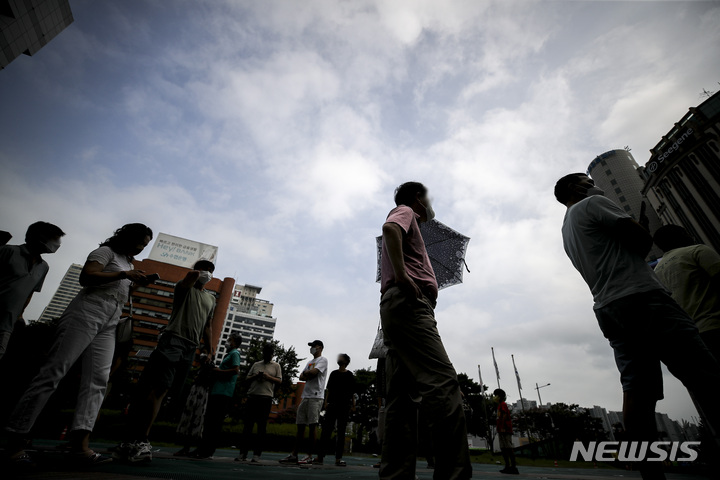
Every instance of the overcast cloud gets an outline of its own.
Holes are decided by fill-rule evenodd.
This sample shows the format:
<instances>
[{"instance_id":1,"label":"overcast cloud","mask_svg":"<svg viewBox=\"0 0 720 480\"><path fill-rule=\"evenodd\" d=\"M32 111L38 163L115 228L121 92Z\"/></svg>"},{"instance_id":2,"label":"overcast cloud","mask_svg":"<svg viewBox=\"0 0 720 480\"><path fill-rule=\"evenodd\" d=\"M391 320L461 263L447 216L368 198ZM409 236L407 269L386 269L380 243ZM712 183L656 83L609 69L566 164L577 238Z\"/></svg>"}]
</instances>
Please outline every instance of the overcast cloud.
<instances>
[{"instance_id":1,"label":"overcast cloud","mask_svg":"<svg viewBox=\"0 0 720 480\"><path fill-rule=\"evenodd\" d=\"M456 369L477 379L477 364L482 364L485 382L495 385L489 348L494 345L505 389L517 400L510 355L514 353L527 398L535 399L534 382L553 384L542 391L543 400L620 409L622 395L611 351L596 325L589 291L562 251L559 229L565 209L552 198L553 182L565 173L584 170L596 155L628 144L640 164L649 159L648 151L699 98L702 88L718 89L717 47L720 43L720 7L717 2L337 1L290 2L190 1L161 2L72 0L75 23L33 57L20 57L0 73L0 229L10 230L19 242L28 223L41 219L59 224L67 233L61 251L46 258L52 268L43 292L34 298L25 318L38 318L70 263L82 263L88 252L121 224L138 221L164 232L220 246L216 275L263 286L262 297L275 302L277 340L305 352L305 342L320 337L330 358L347 351L355 368L375 366L367 358L377 327L379 294L375 278L375 243L397 184L412 179L427 183L435 200L438 219L471 237L464 284L441 291L437 313L439 328ZM680 383L666 375L666 397L657 408L678 419L697 415Z\"/></svg>"}]
</instances>

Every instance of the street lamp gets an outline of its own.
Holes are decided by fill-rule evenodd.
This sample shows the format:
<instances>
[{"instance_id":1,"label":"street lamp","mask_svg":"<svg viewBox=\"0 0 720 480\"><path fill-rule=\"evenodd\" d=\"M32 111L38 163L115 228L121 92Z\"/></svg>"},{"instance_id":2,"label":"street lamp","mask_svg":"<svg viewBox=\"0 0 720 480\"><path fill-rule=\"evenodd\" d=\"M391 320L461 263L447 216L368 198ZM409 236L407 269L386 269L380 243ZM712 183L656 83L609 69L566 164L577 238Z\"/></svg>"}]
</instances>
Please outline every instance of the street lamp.
<instances>
[{"instance_id":1,"label":"street lamp","mask_svg":"<svg viewBox=\"0 0 720 480\"><path fill-rule=\"evenodd\" d=\"M540 388L542 388L552 385L549 383L547 384L542 386L538 386L538 383L536 383L536 388L538 395L539 402L540 406L542 406L542 402L540 394Z\"/></svg>"}]
</instances>

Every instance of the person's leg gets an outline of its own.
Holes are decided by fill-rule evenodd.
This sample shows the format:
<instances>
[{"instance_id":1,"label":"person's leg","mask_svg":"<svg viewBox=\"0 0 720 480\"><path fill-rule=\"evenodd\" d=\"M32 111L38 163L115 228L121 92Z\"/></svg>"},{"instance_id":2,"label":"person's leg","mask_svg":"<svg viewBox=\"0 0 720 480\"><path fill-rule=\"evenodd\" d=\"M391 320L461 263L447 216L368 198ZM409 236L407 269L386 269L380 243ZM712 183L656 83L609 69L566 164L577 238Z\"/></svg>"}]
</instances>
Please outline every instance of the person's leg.
<instances>
[{"instance_id":1,"label":"person's leg","mask_svg":"<svg viewBox=\"0 0 720 480\"><path fill-rule=\"evenodd\" d=\"M47 402L59 383L94 338L98 330L97 321L93 321L86 311L88 303L83 296L78 295L61 319L55 334L55 339L49 353L47 362L32 381L29 387L22 396L9 419L6 430L15 436L27 436Z\"/></svg>"},{"instance_id":2,"label":"person's leg","mask_svg":"<svg viewBox=\"0 0 720 480\"><path fill-rule=\"evenodd\" d=\"M219 438L222 432L223 425L231 398L225 395L211 395L208 401L208 414L206 414L206 422L204 427L202 444L198 450L198 454L204 456L210 456L214 455Z\"/></svg>"},{"instance_id":3,"label":"person's leg","mask_svg":"<svg viewBox=\"0 0 720 480\"><path fill-rule=\"evenodd\" d=\"M336 460L342 459L344 451L345 445L345 437L347 426L348 418L348 414L346 410L344 410L338 413L337 420L337 431L336 435L335 456Z\"/></svg>"},{"instance_id":4,"label":"person's leg","mask_svg":"<svg viewBox=\"0 0 720 480\"><path fill-rule=\"evenodd\" d=\"M254 456L260 457L262 453L266 431L267 424L272 405L272 397L262 397L258 399L259 407L257 411L256 421L258 426L254 452Z\"/></svg>"},{"instance_id":5,"label":"person's leg","mask_svg":"<svg viewBox=\"0 0 720 480\"><path fill-rule=\"evenodd\" d=\"M321 428L321 435L319 444L317 457L321 460L324 459L326 450L330 442L333 430L334 430L337 417L336 410L331 406L325 413Z\"/></svg>"},{"instance_id":6,"label":"person's leg","mask_svg":"<svg viewBox=\"0 0 720 480\"><path fill-rule=\"evenodd\" d=\"M312 458L313 451L315 450L316 442L316 435L317 423L309 425L308 432L308 457Z\"/></svg>"},{"instance_id":7,"label":"person's leg","mask_svg":"<svg viewBox=\"0 0 720 480\"><path fill-rule=\"evenodd\" d=\"M416 466L417 416L417 405L410 396L413 388L408 370L399 359L394 351L390 348L386 361L386 376L387 386L380 468L379 475L381 479L395 480L414 479Z\"/></svg>"},{"instance_id":8,"label":"person's leg","mask_svg":"<svg viewBox=\"0 0 720 480\"><path fill-rule=\"evenodd\" d=\"M252 442L252 433L256 418L257 418L257 413L258 405L256 396L249 396L247 400L245 414L243 419L244 425L243 424L242 443L239 455L240 460L246 458Z\"/></svg>"},{"instance_id":9,"label":"person's leg","mask_svg":"<svg viewBox=\"0 0 720 480\"><path fill-rule=\"evenodd\" d=\"M297 430L294 449L293 450L292 455L296 457L298 456L303 441L306 425L304 424L297 424Z\"/></svg>"},{"instance_id":10,"label":"person's leg","mask_svg":"<svg viewBox=\"0 0 720 480\"><path fill-rule=\"evenodd\" d=\"M79 432L71 437L71 446L74 451L88 454L92 453L88 446L89 435L93 429L102 404L109 376L115 345L115 325L111 322L108 326L98 333L82 355L82 371L77 401L70 432Z\"/></svg>"},{"instance_id":11,"label":"person's leg","mask_svg":"<svg viewBox=\"0 0 720 480\"><path fill-rule=\"evenodd\" d=\"M510 457L509 453L510 449L506 448L501 448L501 452L504 460L506 470L510 467Z\"/></svg>"},{"instance_id":12,"label":"person's leg","mask_svg":"<svg viewBox=\"0 0 720 480\"><path fill-rule=\"evenodd\" d=\"M413 380L422 398L423 407L427 412L435 453L436 466L434 475L435 479L465 479L471 477L471 467L469 455L465 418L459 386L455 370L447 355L436 326L433 307L427 299L410 298L397 289L390 289L383 298L381 309L382 324L386 340Z\"/></svg>"}]
</instances>

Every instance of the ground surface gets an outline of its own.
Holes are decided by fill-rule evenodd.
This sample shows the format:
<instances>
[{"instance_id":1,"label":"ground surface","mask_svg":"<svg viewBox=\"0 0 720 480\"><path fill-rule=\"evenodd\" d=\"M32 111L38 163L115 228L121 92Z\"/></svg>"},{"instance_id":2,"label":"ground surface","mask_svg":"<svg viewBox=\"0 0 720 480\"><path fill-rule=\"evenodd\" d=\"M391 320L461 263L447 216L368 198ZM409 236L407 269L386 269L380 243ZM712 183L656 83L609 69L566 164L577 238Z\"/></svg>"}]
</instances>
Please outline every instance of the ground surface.
<instances>
[{"instance_id":1,"label":"ground surface","mask_svg":"<svg viewBox=\"0 0 720 480\"><path fill-rule=\"evenodd\" d=\"M373 468L376 458L351 456L345 457L348 467L335 467L332 461L327 465L303 467L279 465L277 461L286 454L264 453L261 464L242 463L233 461L237 454L237 450L219 450L213 460L178 459L172 456L174 449L165 447L157 449L151 462L132 465L115 462L101 465L91 469L77 467L63 454L49 446L40 446L33 456L37 464L35 468L17 472L1 471L0 477L9 478L62 480L79 479L130 480L151 479L194 480L233 480L316 479L378 479L378 470ZM509 476L498 473L500 466L493 465L473 464L473 479L519 478L549 480L612 480L641 478L638 473L619 470L527 467L521 467L519 476ZM434 471L424 468L424 463L418 463L417 475L422 480L431 480ZM668 474L668 480L700 480L708 477L683 474ZM93 445L100 452L109 445Z\"/></svg>"}]
</instances>

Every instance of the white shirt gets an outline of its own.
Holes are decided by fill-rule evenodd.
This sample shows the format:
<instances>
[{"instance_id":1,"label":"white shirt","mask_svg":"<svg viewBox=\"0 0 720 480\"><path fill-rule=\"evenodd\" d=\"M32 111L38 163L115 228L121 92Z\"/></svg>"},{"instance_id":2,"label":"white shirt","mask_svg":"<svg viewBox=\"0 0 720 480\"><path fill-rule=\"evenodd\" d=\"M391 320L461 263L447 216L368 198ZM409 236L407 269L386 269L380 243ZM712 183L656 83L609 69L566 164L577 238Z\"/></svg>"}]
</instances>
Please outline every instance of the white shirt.
<instances>
[{"instance_id":1,"label":"white shirt","mask_svg":"<svg viewBox=\"0 0 720 480\"><path fill-rule=\"evenodd\" d=\"M617 299L630 295L665 288L642 257L628 250L615 236L616 224L619 219L631 218L611 200L602 196L591 196L570 207L566 214L562 228L563 244L569 258L590 288L595 302L594 309L598 309Z\"/></svg>"},{"instance_id":2,"label":"white shirt","mask_svg":"<svg viewBox=\"0 0 720 480\"><path fill-rule=\"evenodd\" d=\"M328 362L325 357L319 356L321 357L310 359L302 371L305 372L315 368L319 370L319 374L309 380L307 380L301 398L318 398L323 399L327 374Z\"/></svg>"},{"instance_id":3,"label":"white shirt","mask_svg":"<svg viewBox=\"0 0 720 480\"><path fill-rule=\"evenodd\" d=\"M101 246L90 253L86 262L97 262L103 266L102 272L111 272L126 271L134 269L131 257L117 253L108 246ZM84 287L84 292L91 295L95 294L103 296L115 298L121 304L128 302L129 289L132 284L130 279L125 278L100 285Z\"/></svg>"}]
</instances>

